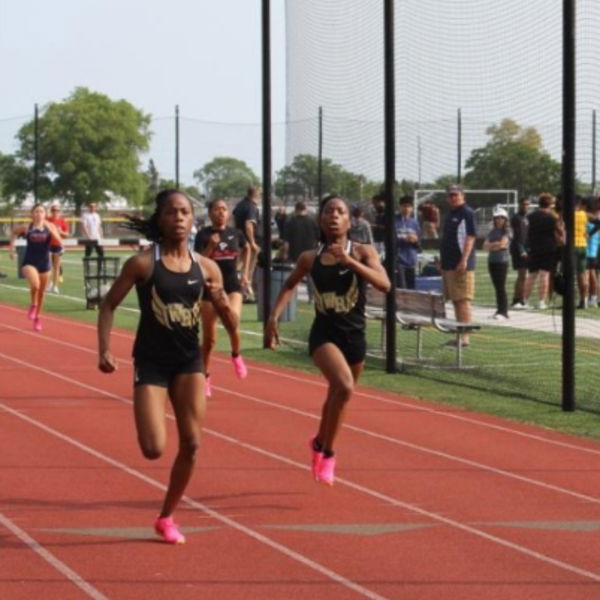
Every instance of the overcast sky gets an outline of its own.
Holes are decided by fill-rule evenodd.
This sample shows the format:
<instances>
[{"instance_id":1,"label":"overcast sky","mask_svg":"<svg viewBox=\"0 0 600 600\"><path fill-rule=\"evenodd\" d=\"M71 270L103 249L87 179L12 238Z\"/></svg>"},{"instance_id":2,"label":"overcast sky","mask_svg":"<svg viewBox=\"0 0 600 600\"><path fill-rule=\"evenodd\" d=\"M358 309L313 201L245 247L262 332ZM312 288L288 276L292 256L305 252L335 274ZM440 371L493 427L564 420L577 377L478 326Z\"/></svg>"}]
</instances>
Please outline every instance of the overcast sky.
<instances>
[{"instance_id":1,"label":"overcast sky","mask_svg":"<svg viewBox=\"0 0 600 600\"><path fill-rule=\"evenodd\" d=\"M3 91L0 95L0 151L11 152L15 150L14 134L25 120L32 118L34 105L63 100L78 86L85 86L115 99L123 98L155 118L152 154L163 177L174 177L172 114L177 103L181 108L181 179L191 184L193 170L201 166L209 155L239 152L256 170L260 170L261 67L261 0L9 0L0 0L0 54L3 58L1 79ZM285 113L284 0L272 0L272 39L273 121L283 121ZM253 124L239 128L238 123ZM275 153L283 156L283 147Z\"/></svg>"}]
</instances>

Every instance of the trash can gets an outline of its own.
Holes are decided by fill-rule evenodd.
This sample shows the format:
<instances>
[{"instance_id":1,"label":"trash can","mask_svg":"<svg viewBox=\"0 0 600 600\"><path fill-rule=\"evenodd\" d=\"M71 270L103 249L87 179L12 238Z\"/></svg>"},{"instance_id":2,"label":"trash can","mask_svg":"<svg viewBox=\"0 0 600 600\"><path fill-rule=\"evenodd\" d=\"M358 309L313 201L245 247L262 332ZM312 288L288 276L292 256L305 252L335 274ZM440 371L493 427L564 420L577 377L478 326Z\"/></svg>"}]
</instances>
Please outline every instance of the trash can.
<instances>
[{"instance_id":1,"label":"trash can","mask_svg":"<svg viewBox=\"0 0 600 600\"><path fill-rule=\"evenodd\" d=\"M108 257L83 257L83 264L84 284L86 304L86 308L96 308L108 291L119 273L120 261L120 257Z\"/></svg>"},{"instance_id":2,"label":"trash can","mask_svg":"<svg viewBox=\"0 0 600 600\"><path fill-rule=\"evenodd\" d=\"M23 273L22 275L21 269L24 260L26 249L26 240L22 239L17 239L15 242L15 248L17 260L17 278L24 278Z\"/></svg>"},{"instance_id":3,"label":"trash can","mask_svg":"<svg viewBox=\"0 0 600 600\"><path fill-rule=\"evenodd\" d=\"M272 309L285 281L293 269L293 265L286 263L273 263L271 271L271 283L270 287L271 297L270 301ZM257 316L259 321L263 321L264 305L263 283L264 269L257 266L256 273L256 288L255 288L257 303ZM280 316L279 321L287 322L296 320L297 306L297 290L294 290L292 297Z\"/></svg>"}]
</instances>

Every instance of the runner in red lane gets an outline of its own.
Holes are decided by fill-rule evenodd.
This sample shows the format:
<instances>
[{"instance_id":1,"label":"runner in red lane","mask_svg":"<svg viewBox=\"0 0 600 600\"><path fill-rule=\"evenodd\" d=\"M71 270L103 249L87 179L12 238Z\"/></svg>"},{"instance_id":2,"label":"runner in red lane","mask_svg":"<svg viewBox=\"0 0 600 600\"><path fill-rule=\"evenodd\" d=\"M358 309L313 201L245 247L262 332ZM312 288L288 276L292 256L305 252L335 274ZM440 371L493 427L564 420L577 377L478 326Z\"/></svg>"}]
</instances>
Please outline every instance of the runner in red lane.
<instances>
[{"instance_id":1,"label":"runner in red lane","mask_svg":"<svg viewBox=\"0 0 600 600\"><path fill-rule=\"evenodd\" d=\"M50 252L50 246L52 242L61 243L61 235L55 226L47 220L44 206L36 203L31 210L31 224L18 226L13 229L10 236L10 258L14 260L16 237L25 236L27 243L21 269L22 276L27 279L30 290L31 303L27 315L29 319L33 321L33 331L42 331L42 326L40 318L40 313L43 305L45 292L47 288L51 273Z\"/></svg>"},{"instance_id":2,"label":"runner in red lane","mask_svg":"<svg viewBox=\"0 0 600 600\"><path fill-rule=\"evenodd\" d=\"M312 457L312 472L315 480L331 485L334 481L335 458L333 446L343 419L344 411L363 368L366 353L365 324L365 289L367 283L386 293L390 288L389 279L373 246L354 243L347 238L351 223L349 210L345 201L336 195L323 199L319 213L323 242L317 250L310 250L301 254L295 268L285 283L276 301L265 332L265 344L272 349L278 344L277 321L297 285L309 273L315 286L315 317L309 337L309 353L329 384L318 433L310 442Z\"/></svg>"},{"instance_id":3,"label":"runner in red lane","mask_svg":"<svg viewBox=\"0 0 600 600\"><path fill-rule=\"evenodd\" d=\"M107 374L116 370L116 361L110 350L110 335L115 310L133 286L136 287L141 316L133 349L134 365L134 413L140 448L147 459L158 459L166 446L166 403L171 402L177 423L179 450L173 465L163 506L155 522L155 531L168 543L184 543L185 539L172 516L192 475L205 412L204 369L199 341L203 290L207 289L214 307L229 333L233 352L239 353L238 321L223 289L221 271L212 260L189 251L187 242L193 223L193 210L189 199L178 190L163 190L156 196L154 214L148 219L130 218L129 226L145 235L154 245L129 259L101 305L98 319L99 369Z\"/></svg>"},{"instance_id":4,"label":"runner in red lane","mask_svg":"<svg viewBox=\"0 0 600 600\"><path fill-rule=\"evenodd\" d=\"M195 251L214 260L221 270L225 292L228 296L229 302L239 320L241 315L243 295L241 291L249 285L250 248L245 237L240 230L227 226L230 214L227 203L222 199L216 199L210 203L208 213L212 225L203 228L196 235L194 247ZM211 302L203 301L202 306L203 338L203 357L205 369L205 394L207 398L211 396L210 360L217 336L217 314ZM241 355L232 355L232 362L237 376L242 379L246 377L247 371L245 364ZM241 255L242 262L241 278L238 278L237 263Z\"/></svg>"}]
</instances>

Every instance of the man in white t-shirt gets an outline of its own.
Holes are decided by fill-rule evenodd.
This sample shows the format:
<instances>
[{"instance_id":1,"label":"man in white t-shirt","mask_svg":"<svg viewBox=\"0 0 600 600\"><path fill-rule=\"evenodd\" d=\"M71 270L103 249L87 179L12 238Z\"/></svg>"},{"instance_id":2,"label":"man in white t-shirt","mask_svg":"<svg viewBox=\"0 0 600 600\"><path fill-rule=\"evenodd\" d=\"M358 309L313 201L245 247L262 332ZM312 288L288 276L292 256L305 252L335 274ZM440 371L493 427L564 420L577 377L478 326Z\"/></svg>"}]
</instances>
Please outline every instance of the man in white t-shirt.
<instances>
[{"instance_id":1,"label":"man in white t-shirt","mask_svg":"<svg viewBox=\"0 0 600 600\"><path fill-rule=\"evenodd\" d=\"M85 245L85 256L87 257L91 256L93 250L95 249L99 257L103 257L104 253L102 245L102 240L103 236L102 231L102 225L100 215L96 212L96 203L89 203L87 212L83 213L81 220L83 232L86 239L88 240Z\"/></svg>"}]
</instances>

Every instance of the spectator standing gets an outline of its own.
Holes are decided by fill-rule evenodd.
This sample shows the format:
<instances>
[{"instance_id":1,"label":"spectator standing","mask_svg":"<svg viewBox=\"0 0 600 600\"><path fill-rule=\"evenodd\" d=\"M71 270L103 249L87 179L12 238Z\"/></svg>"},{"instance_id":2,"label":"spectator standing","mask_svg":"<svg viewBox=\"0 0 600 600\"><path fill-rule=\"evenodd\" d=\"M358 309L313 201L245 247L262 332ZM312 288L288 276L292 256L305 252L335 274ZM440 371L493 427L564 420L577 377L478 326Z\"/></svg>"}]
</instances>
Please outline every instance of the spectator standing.
<instances>
[{"instance_id":1,"label":"spectator standing","mask_svg":"<svg viewBox=\"0 0 600 600\"><path fill-rule=\"evenodd\" d=\"M353 241L365 244L369 244L373 245L374 241L370 223L363 216L363 210L360 206L356 205L352 207L352 213L350 235L350 239Z\"/></svg>"},{"instance_id":2,"label":"spectator standing","mask_svg":"<svg viewBox=\"0 0 600 600\"><path fill-rule=\"evenodd\" d=\"M510 244L510 252L512 263L512 268L518 273L515 282L512 306L515 308L523 308L524 304L524 291L525 281L527 277L527 252L526 247L528 230L529 226L528 215L530 203L528 198L524 197L519 200L518 210L513 216L510 223L512 232L512 236Z\"/></svg>"},{"instance_id":3,"label":"spectator standing","mask_svg":"<svg viewBox=\"0 0 600 600\"><path fill-rule=\"evenodd\" d=\"M49 248L51 259L52 272L49 290L51 293L58 294L59 292L58 284L62 282L62 268L61 263L64 250L64 246L51 239ZM54 225L62 239L68 237L69 228L67 222L61 215L61 207L58 202L54 202L51 206L50 211L50 215L46 220Z\"/></svg>"},{"instance_id":4,"label":"spectator standing","mask_svg":"<svg viewBox=\"0 0 600 600\"><path fill-rule=\"evenodd\" d=\"M515 305L514 309L529 308L529 299L532 293L534 285L539 273L539 309L546 309L549 292L550 275L555 272L557 261L557 241L561 234L561 223L553 209L555 201L554 196L548 193L542 193L538 199L538 209L529 215L529 225L526 245L528 260L528 273L524 288L524 305Z\"/></svg>"},{"instance_id":5,"label":"spectator standing","mask_svg":"<svg viewBox=\"0 0 600 600\"><path fill-rule=\"evenodd\" d=\"M447 189L447 201L450 209L444 221L442 238L440 248L442 272L445 298L453 302L456 320L462 323L470 323L472 319L471 304L474 298L475 279L474 274L476 259L474 249L476 235L474 213L472 209L466 205L463 188L458 184L452 184ZM462 334L459 343L464 347L469 346L469 334ZM453 340L445 345L449 347L456 347L457 342Z\"/></svg>"},{"instance_id":6,"label":"spectator standing","mask_svg":"<svg viewBox=\"0 0 600 600\"><path fill-rule=\"evenodd\" d=\"M279 206L275 212L274 219L277 229L280 241L284 239L285 231L286 224L288 219L287 218L286 211L284 206Z\"/></svg>"},{"instance_id":7,"label":"spectator standing","mask_svg":"<svg viewBox=\"0 0 600 600\"><path fill-rule=\"evenodd\" d=\"M398 288L409 289L415 289L416 271L418 258L419 240L421 234L421 230L417 220L413 215L413 198L409 195L405 195L400 198L399 203L399 212L395 217L394 223L396 239L396 283Z\"/></svg>"},{"instance_id":8,"label":"spectator standing","mask_svg":"<svg viewBox=\"0 0 600 600\"><path fill-rule=\"evenodd\" d=\"M588 234L586 252L586 264L588 284L588 306L593 308L598 307L598 252L600 245L600 233L598 230L598 221L600 218L600 199L596 198L591 198L589 202L589 209L587 229Z\"/></svg>"},{"instance_id":9,"label":"spectator standing","mask_svg":"<svg viewBox=\"0 0 600 600\"><path fill-rule=\"evenodd\" d=\"M100 259L104 256L104 250L102 244L103 235L101 218L97 211L97 207L95 203L92 202L87 205L87 210L82 216L81 220L83 233L87 241L85 247L85 256L90 257L94 249Z\"/></svg>"},{"instance_id":10,"label":"spectator standing","mask_svg":"<svg viewBox=\"0 0 600 600\"><path fill-rule=\"evenodd\" d=\"M496 312L492 317L497 320L506 320L508 317L508 302L506 288L506 281L508 269L509 257L509 248L508 213L502 208L496 208L493 213L493 226L484 243L484 249L488 251L488 270L494 287L496 299Z\"/></svg>"},{"instance_id":11,"label":"spectator standing","mask_svg":"<svg viewBox=\"0 0 600 600\"><path fill-rule=\"evenodd\" d=\"M235 227L243 233L248 241L250 249L250 264L248 272L248 278L249 282L247 288L244 290L246 302L255 302L254 291L252 286L260 247L259 243L260 235L259 228L260 218L258 204L261 194L260 188L256 187L248 187L246 196L234 207L233 214Z\"/></svg>"},{"instance_id":12,"label":"spectator standing","mask_svg":"<svg viewBox=\"0 0 600 600\"><path fill-rule=\"evenodd\" d=\"M378 255L382 258L385 254L385 197L381 194L377 194L372 199L372 209L370 213L370 221L373 238L373 242Z\"/></svg>"},{"instance_id":13,"label":"spectator standing","mask_svg":"<svg viewBox=\"0 0 600 600\"><path fill-rule=\"evenodd\" d=\"M575 199L574 228L574 242L575 260L579 298L578 309L586 309L588 306L588 288L587 263L588 218L585 205L584 200L581 196L577 195Z\"/></svg>"},{"instance_id":14,"label":"spectator standing","mask_svg":"<svg viewBox=\"0 0 600 600\"><path fill-rule=\"evenodd\" d=\"M437 239L439 236L439 228L440 216L438 208L431 199L426 199L419 207L419 212L421 216L423 235L423 239Z\"/></svg>"},{"instance_id":15,"label":"spectator standing","mask_svg":"<svg viewBox=\"0 0 600 600\"><path fill-rule=\"evenodd\" d=\"M285 228L283 254L285 260L296 264L300 255L305 251L317 249L320 235L319 227L316 220L313 216L308 214L306 204L302 201L298 201L295 206L294 215L288 220ZM313 300L314 290L312 281L309 276L306 281L309 302Z\"/></svg>"}]
</instances>

